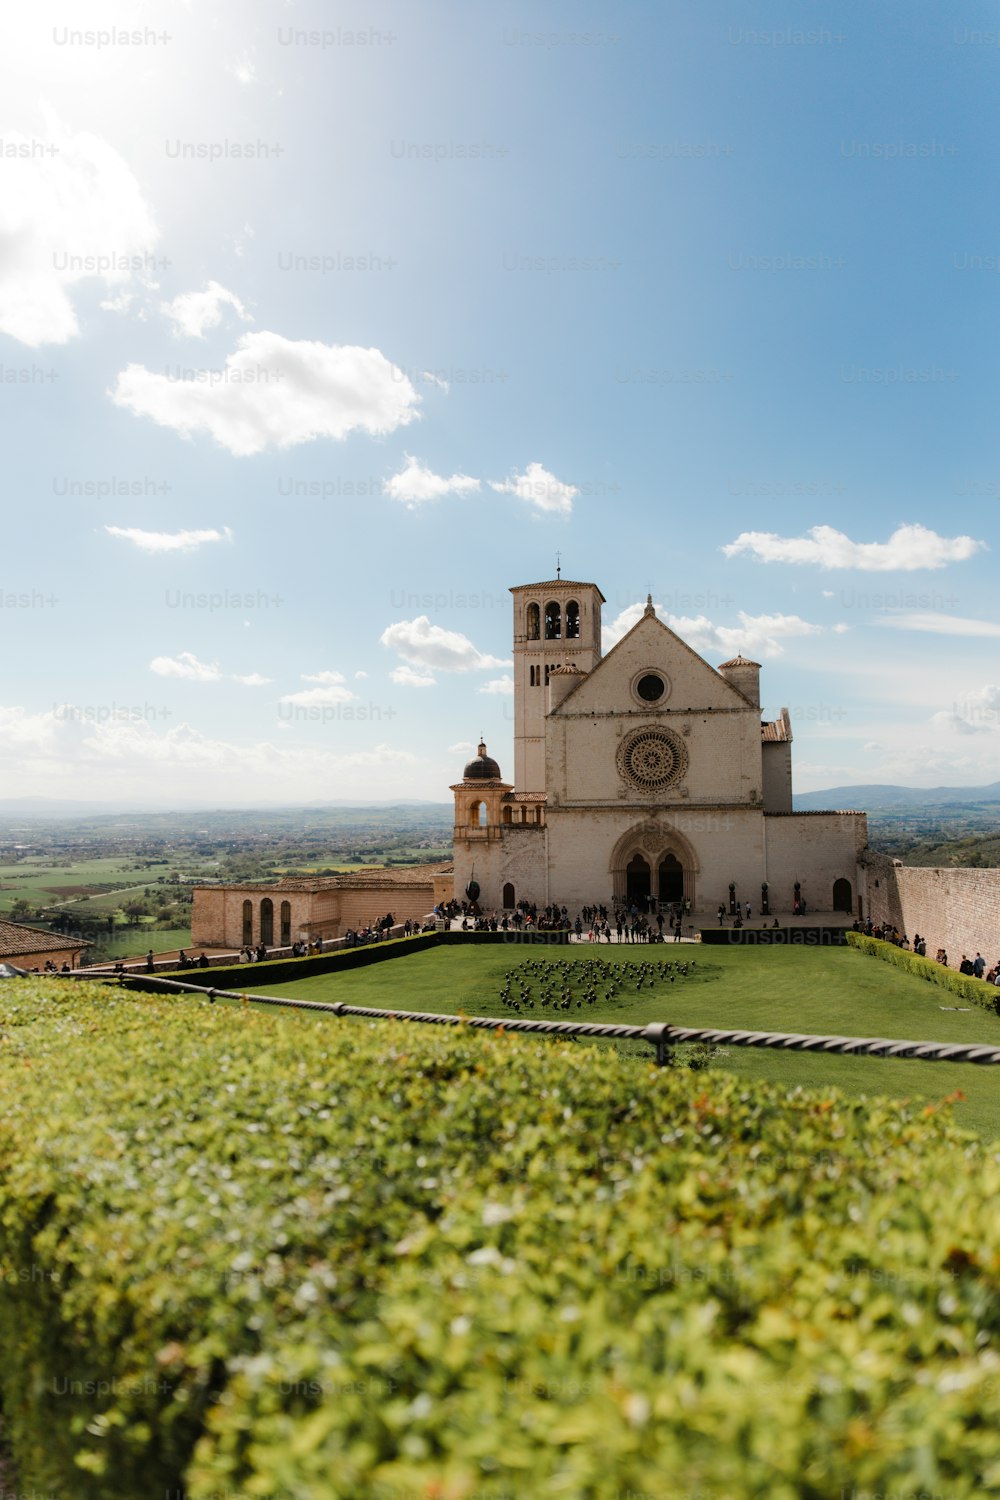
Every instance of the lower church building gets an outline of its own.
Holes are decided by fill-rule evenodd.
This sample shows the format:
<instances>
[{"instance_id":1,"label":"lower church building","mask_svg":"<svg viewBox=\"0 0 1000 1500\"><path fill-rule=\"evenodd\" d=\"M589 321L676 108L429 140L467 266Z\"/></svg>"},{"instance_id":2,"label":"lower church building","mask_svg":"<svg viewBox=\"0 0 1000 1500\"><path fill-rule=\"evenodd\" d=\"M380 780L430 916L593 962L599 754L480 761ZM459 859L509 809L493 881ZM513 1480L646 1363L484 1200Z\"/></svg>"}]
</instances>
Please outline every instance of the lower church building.
<instances>
[{"instance_id":1,"label":"lower church building","mask_svg":"<svg viewBox=\"0 0 1000 1500\"><path fill-rule=\"evenodd\" d=\"M802 904L807 914L861 914L862 854L867 848L867 816L859 811L794 812L792 805L792 727L787 709L772 723L760 719L760 664L738 655L714 668L657 618L650 598L641 619L605 656L601 648L601 592L595 584L558 579L514 587L514 778L508 783L483 743L451 790L454 795L454 890L460 900L475 881L483 911L511 909L521 902L566 907L572 916L584 905L686 903L704 924L719 909L788 914Z\"/></svg>"}]
</instances>

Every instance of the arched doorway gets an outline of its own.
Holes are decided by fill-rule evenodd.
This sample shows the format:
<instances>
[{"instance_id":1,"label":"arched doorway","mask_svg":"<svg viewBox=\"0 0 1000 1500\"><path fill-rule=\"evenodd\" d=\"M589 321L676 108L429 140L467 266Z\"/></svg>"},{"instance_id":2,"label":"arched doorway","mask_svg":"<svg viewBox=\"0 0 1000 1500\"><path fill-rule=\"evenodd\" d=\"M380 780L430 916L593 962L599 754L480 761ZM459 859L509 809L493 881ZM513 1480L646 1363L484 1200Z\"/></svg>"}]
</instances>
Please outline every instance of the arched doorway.
<instances>
[{"instance_id":1,"label":"arched doorway","mask_svg":"<svg viewBox=\"0 0 1000 1500\"><path fill-rule=\"evenodd\" d=\"M508 882L504 884L502 892L502 906L506 909L512 909L516 906L515 897L515 889L512 883Z\"/></svg>"},{"instance_id":2,"label":"arched doorway","mask_svg":"<svg viewBox=\"0 0 1000 1500\"><path fill-rule=\"evenodd\" d=\"M289 901L282 901L280 908L280 946L286 947L291 945L291 906Z\"/></svg>"},{"instance_id":3,"label":"arched doorway","mask_svg":"<svg viewBox=\"0 0 1000 1500\"><path fill-rule=\"evenodd\" d=\"M633 903L644 909L651 893L651 874L649 865L643 855L635 854L626 867L626 899L629 905Z\"/></svg>"},{"instance_id":4,"label":"arched doorway","mask_svg":"<svg viewBox=\"0 0 1000 1500\"><path fill-rule=\"evenodd\" d=\"M272 946L274 941L274 911L272 898L265 898L261 901L260 910L260 942L266 946Z\"/></svg>"},{"instance_id":5,"label":"arched doorway","mask_svg":"<svg viewBox=\"0 0 1000 1500\"><path fill-rule=\"evenodd\" d=\"M608 873L611 879L615 902L629 904L634 898L640 906L644 895L665 903L675 903L687 900L695 904L700 864L695 847L681 831L670 825L665 816L660 818L650 816L623 832L609 854Z\"/></svg>"},{"instance_id":6,"label":"arched doorway","mask_svg":"<svg viewBox=\"0 0 1000 1500\"><path fill-rule=\"evenodd\" d=\"M253 917L251 900L247 899L242 902L242 942L244 946L251 946L253 941L252 926Z\"/></svg>"},{"instance_id":7,"label":"arched doorway","mask_svg":"<svg viewBox=\"0 0 1000 1500\"><path fill-rule=\"evenodd\" d=\"M833 884L833 910L849 914L853 909L851 882L845 878L839 878Z\"/></svg>"},{"instance_id":8,"label":"arched doorway","mask_svg":"<svg viewBox=\"0 0 1000 1500\"><path fill-rule=\"evenodd\" d=\"M684 900L684 874L683 867L674 852L668 852L661 861L658 874L658 896L660 901L674 904Z\"/></svg>"}]
</instances>

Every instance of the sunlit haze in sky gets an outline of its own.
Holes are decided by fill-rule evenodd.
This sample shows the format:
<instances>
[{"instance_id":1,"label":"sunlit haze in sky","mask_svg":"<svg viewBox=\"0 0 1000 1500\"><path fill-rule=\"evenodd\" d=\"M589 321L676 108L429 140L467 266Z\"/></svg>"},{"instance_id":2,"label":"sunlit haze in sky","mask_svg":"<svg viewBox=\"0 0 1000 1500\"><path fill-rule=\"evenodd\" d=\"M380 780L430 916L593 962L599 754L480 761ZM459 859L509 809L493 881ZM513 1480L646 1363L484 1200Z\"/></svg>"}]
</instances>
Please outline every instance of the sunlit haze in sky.
<instances>
[{"instance_id":1,"label":"sunlit haze in sky","mask_svg":"<svg viewBox=\"0 0 1000 1500\"><path fill-rule=\"evenodd\" d=\"M0 411L6 496L0 572L0 795L166 806L415 798L444 802L481 733L508 778L512 773L511 586L561 575L601 586L607 650L637 618L649 592L660 616L714 666L739 650L762 663L763 715L792 714L796 790L875 782L978 785L1000 777L996 518L1000 487L997 363L1000 20L994 5L722 0L436 0L67 2L6 7L0 27Z\"/></svg>"}]
</instances>

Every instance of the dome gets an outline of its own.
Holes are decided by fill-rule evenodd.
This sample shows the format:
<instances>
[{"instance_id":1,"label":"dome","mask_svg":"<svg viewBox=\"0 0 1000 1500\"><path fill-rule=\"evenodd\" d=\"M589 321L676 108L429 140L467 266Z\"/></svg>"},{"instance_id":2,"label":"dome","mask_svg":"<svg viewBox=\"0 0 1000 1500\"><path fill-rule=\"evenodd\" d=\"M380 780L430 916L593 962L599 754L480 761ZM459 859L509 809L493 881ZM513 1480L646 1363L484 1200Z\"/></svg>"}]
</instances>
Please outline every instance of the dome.
<instances>
[{"instance_id":1,"label":"dome","mask_svg":"<svg viewBox=\"0 0 1000 1500\"><path fill-rule=\"evenodd\" d=\"M498 763L486 754L486 744L481 740L478 746L477 757L466 764L463 775L465 780L503 780Z\"/></svg>"}]
</instances>

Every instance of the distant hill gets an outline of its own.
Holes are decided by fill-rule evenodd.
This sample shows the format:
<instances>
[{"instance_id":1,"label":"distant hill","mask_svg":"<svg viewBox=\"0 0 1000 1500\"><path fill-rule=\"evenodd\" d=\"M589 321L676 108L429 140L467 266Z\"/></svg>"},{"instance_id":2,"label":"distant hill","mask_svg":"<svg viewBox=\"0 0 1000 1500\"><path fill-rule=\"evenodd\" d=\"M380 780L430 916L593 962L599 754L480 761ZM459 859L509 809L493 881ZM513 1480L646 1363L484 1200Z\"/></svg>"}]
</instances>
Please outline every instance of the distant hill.
<instances>
[{"instance_id":1,"label":"distant hill","mask_svg":"<svg viewBox=\"0 0 1000 1500\"><path fill-rule=\"evenodd\" d=\"M796 811L848 809L890 811L909 810L917 814L945 806L973 806L989 803L1000 804L1000 781L981 787L953 787L917 788L885 784L859 784L794 795L793 804Z\"/></svg>"}]
</instances>

